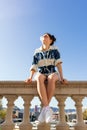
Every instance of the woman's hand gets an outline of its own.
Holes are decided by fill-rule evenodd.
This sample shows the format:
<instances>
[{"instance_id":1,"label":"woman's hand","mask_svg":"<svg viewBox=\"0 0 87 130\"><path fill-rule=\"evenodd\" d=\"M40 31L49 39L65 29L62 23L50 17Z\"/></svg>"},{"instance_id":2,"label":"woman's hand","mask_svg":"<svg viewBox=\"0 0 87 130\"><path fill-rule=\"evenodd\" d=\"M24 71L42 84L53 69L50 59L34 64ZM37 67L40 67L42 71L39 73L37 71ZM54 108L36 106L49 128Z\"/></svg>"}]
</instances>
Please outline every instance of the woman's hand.
<instances>
[{"instance_id":1,"label":"woman's hand","mask_svg":"<svg viewBox=\"0 0 87 130\"><path fill-rule=\"evenodd\" d=\"M60 81L62 84L68 84L68 83L67 79L64 79Z\"/></svg>"},{"instance_id":2,"label":"woman's hand","mask_svg":"<svg viewBox=\"0 0 87 130\"><path fill-rule=\"evenodd\" d=\"M32 78L29 77L29 78L24 81L27 83L31 83L32 82Z\"/></svg>"}]
</instances>

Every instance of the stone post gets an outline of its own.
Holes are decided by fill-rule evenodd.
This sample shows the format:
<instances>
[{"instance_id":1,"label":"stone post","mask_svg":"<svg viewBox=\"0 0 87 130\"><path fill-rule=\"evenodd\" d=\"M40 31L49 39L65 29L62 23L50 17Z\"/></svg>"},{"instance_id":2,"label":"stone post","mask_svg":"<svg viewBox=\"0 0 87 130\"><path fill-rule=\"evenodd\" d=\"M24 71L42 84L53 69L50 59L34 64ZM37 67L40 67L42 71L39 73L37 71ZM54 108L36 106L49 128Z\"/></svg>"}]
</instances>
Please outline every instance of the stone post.
<instances>
[{"instance_id":1,"label":"stone post","mask_svg":"<svg viewBox=\"0 0 87 130\"><path fill-rule=\"evenodd\" d=\"M41 123L37 125L37 130L50 130L50 125L51 124L47 123L43 122L45 123Z\"/></svg>"},{"instance_id":2,"label":"stone post","mask_svg":"<svg viewBox=\"0 0 87 130\"><path fill-rule=\"evenodd\" d=\"M38 130L50 130L50 124L48 123L43 122L43 123L38 124L37 127ZM39 99L41 103L41 108L40 113L43 107L43 105L40 98Z\"/></svg>"},{"instance_id":3,"label":"stone post","mask_svg":"<svg viewBox=\"0 0 87 130\"><path fill-rule=\"evenodd\" d=\"M29 113L30 103L33 98L33 96L29 95L26 95L22 96L24 100L24 108L23 121L20 125L20 127L19 125L20 130L32 130L32 124L30 122L29 117Z\"/></svg>"},{"instance_id":4,"label":"stone post","mask_svg":"<svg viewBox=\"0 0 87 130\"><path fill-rule=\"evenodd\" d=\"M59 122L56 126L56 130L69 130L69 127L66 122L65 117L65 112L64 108L65 106L64 101L65 103L66 97L64 96L56 96L57 101L58 99L59 105L58 103L59 109L59 118L60 118Z\"/></svg>"},{"instance_id":5,"label":"stone post","mask_svg":"<svg viewBox=\"0 0 87 130\"><path fill-rule=\"evenodd\" d=\"M76 105L75 103L77 114L77 122L75 126L75 130L87 130L87 127L83 120L82 106L82 101L83 97L81 96L74 96L71 98L75 101Z\"/></svg>"},{"instance_id":6,"label":"stone post","mask_svg":"<svg viewBox=\"0 0 87 130\"><path fill-rule=\"evenodd\" d=\"M5 96L7 98L8 102L7 107L8 107L7 110L6 118L5 122L1 125L1 130L13 130L15 125L14 124L12 118L13 110L14 102L16 98L16 96L14 95L9 95Z\"/></svg>"}]
</instances>

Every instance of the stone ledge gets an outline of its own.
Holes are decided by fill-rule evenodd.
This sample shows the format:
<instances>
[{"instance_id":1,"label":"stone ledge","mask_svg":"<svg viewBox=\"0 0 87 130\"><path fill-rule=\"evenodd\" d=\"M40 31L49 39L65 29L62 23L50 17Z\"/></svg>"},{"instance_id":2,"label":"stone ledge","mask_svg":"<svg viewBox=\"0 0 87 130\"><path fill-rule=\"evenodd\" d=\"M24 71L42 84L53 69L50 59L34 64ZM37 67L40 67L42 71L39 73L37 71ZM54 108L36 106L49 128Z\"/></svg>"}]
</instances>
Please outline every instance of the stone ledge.
<instances>
[{"instance_id":1,"label":"stone ledge","mask_svg":"<svg viewBox=\"0 0 87 130\"><path fill-rule=\"evenodd\" d=\"M9 95L7 94L12 95L28 95L26 94L34 95L38 95L37 92L36 85L36 81L31 82L33 83L28 84L23 81L0 81L0 95ZM56 88L54 96L55 95L68 95L66 96L78 95L87 96L87 81L69 81L68 85L64 85L59 83L58 81L56 84Z\"/></svg>"}]
</instances>

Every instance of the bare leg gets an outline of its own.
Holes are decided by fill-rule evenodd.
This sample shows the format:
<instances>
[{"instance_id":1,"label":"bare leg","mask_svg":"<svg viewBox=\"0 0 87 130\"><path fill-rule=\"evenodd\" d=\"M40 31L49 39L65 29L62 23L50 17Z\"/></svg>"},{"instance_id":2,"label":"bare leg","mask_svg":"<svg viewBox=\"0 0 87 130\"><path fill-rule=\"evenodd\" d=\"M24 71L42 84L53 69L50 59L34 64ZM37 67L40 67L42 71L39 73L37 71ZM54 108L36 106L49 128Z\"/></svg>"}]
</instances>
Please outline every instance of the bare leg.
<instances>
[{"instance_id":1,"label":"bare leg","mask_svg":"<svg viewBox=\"0 0 87 130\"><path fill-rule=\"evenodd\" d=\"M54 94L55 88L55 83L58 79L58 75L55 73L51 74L48 76L48 81L47 90L48 104L50 103L51 99Z\"/></svg>"},{"instance_id":2,"label":"bare leg","mask_svg":"<svg viewBox=\"0 0 87 130\"><path fill-rule=\"evenodd\" d=\"M48 100L47 96L46 87L44 83L44 82L46 78L44 75L39 73L36 78L37 82L37 90L43 104L43 106L48 106Z\"/></svg>"}]
</instances>

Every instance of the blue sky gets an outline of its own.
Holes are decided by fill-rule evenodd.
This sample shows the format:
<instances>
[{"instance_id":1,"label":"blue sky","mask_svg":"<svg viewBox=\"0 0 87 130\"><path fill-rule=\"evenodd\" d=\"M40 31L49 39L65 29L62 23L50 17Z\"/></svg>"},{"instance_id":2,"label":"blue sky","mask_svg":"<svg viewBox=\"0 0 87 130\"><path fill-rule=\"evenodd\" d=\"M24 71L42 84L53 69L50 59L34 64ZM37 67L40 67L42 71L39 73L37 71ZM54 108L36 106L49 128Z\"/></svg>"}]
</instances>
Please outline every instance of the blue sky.
<instances>
[{"instance_id":1,"label":"blue sky","mask_svg":"<svg viewBox=\"0 0 87 130\"><path fill-rule=\"evenodd\" d=\"M68 79L69 80L87 80L87 62L86 58L87 54L87 6L87 0L34 0L0 0L0 80L25 80L29 75L29 69L31 65L32 60L32 56L34 52L34 49L38 48L41 44L39 38L40 40L40 37L43 33L48 32L52 34L54 34L57 39L57 40L55 44L59 49L61 54L61 58L63 61L63 71L64 77Z\"/></svg>"}]
</instances>

